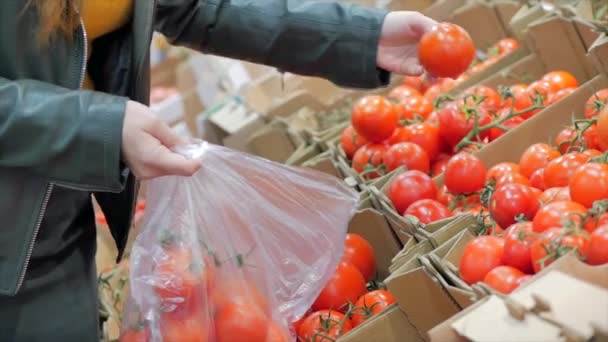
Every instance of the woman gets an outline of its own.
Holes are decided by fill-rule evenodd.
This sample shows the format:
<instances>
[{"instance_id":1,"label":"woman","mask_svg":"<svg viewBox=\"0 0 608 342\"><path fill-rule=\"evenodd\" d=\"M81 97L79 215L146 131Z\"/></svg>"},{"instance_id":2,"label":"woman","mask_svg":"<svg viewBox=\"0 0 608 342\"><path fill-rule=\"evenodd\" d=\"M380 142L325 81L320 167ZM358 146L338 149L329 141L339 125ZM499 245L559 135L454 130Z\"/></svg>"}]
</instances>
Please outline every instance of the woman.
<instances>
[{"instance_id":1,"label":"woman","mask_svg":"<svg viewBox=\"0 0 608 342\"><path fill-rule=\"evenodd\" d=\"M192 175L200 165L170 151L182 141L146 107L149 93L149 46L153 29L160 31L174 43L205 52L271 65L290 72L324 77L342 86L355 87L378 87L388 83L389 72L417 75L423 71L416 58L418 39L436 23L416 12L386 12L346 4L279 0L3 0L0 5L0 217L4 223L0 231L0 341L98 341L97 293L94 258L96 246L94 216L91 199L93 193L103 209L119 251L124 249L131 220L138 179L147 179L164 175Z\"/></svg>"}]
</instances>

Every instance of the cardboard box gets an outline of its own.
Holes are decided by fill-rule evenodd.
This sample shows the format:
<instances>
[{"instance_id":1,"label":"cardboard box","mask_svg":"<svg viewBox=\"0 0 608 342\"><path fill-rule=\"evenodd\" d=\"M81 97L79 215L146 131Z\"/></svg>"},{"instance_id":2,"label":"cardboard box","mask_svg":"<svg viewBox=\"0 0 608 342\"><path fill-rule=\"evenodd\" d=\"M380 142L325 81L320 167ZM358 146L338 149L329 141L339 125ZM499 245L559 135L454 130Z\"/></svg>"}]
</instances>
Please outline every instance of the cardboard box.
<instances>
[{"instance_id":1,"label":"cardboard box","mask_svg":"<svg viewBox=\"0 0 608 342\"><path fill-rule=\"evenodd\" d=\"M400 310L399 306L395 304L379 314L374 316L364 323L338 339L337 342L369 342L373 341L384 342L401 342L405 341L412 342L418 342L425 341L412 324L408 320L405 314Z\"/></svg>"},{"instance_id":2,"label":"cardboard box","mask_svg":"<svg viewBox=\"0 0 608 342\"><path fill-rule=\"evenodd\" d=\"M525 341L536 340L551 341L564 340L562 333L565 327L569 334L587 340L594 334L594 328L608 334L608 265L598 266L590 266L581 262L571 254L562 257L504 299L497 296L490 296L472 306L432 329L429 333L431 341L463 341L474 340L497 341L508 334L511 341ZM534 296L542 298L545 310L539 312L534 310L538 302ZM508 308L517 308L521 319L516 319Z\"/></svg>"},{"instance_id":3,"label":"cardboard box","mask_svg":"<svg viewBox=\"0 0 608 342\"><path fill-rule=\"evenodd\" d=\"M378 275L378 279L382 280L389 276L389 268L393 258L401 249L401 244L393 232L386 218L379 212L372 208L366 208L358 211L353 217L348 228L349 233L354 233L359 235L366 239L372 246L375 252L376 258L376 267Z\"/></svg>"}]
</instances>

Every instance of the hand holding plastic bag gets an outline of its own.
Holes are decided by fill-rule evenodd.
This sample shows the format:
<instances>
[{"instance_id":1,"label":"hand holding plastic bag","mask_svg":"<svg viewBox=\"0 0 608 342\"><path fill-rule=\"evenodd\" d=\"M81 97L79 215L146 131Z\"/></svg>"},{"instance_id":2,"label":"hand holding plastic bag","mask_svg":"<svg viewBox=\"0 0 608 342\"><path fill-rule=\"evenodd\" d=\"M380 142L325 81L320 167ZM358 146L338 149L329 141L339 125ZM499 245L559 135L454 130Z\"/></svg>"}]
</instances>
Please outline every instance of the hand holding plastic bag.
<instances>
[{"instance_id":1,"label":"hand holding plastic bag","mask_svg":"<svg viewBox=\"0 0 608 342\"><path fill-rule=\"evenodd\" d=\"M201 142L183 148L181 153L201 160L203 167L192 177L166 177L154 180L148 184L146 216L142 233L136 238L131 258L130 298L123 321L122 339L137 334L145 340L170 342L177 341L218 341L279 342L293 340L289 330L290 323L303 315L313 302L336 267L342 254L346 230L357 203L357 194L336 178L315 171L290 167L217 146Z\"/></svg>"}]
</instances>

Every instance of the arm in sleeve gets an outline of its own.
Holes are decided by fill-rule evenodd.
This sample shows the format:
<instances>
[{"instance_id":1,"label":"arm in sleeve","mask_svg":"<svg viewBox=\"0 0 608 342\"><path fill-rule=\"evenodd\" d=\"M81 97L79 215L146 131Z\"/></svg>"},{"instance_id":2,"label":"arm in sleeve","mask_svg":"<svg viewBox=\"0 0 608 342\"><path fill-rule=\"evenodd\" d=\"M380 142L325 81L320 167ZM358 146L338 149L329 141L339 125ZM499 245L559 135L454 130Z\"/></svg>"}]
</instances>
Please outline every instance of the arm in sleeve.
<instances>
[{"instance_id":1,"label":"arm in sleeve","mask_svg":"<svg viewBox=\"0 0 608 342\"><path fill-rule=\"evenodd\" d=\"M352 4L333 2L308 2L293 0L158 0L156 15L156 29L164 34L172 43L189 47L204 52L277 67L281 70L303 75L323 77L341 86L359 88L371 88L387 85L390 77L389 73L378 68L376 59L379 38L386 11L363 7Z\"/></svg>"},{"instance_id":2,"label":"arm in sleeve","mask_svg":"<svg viewBox=\"0 0 608 342\"><path fill-rule=\"evenodd\" d=\"M0 77L0 167L20 169L24 172L32 172L60 185L70 186L78 189L113 192L121 192L126 176L120 173L121 141L124 113L127 99L97 92L81 90L76 91L33 80L22 80L12 81Z\"/></svg>"}]
</instances>

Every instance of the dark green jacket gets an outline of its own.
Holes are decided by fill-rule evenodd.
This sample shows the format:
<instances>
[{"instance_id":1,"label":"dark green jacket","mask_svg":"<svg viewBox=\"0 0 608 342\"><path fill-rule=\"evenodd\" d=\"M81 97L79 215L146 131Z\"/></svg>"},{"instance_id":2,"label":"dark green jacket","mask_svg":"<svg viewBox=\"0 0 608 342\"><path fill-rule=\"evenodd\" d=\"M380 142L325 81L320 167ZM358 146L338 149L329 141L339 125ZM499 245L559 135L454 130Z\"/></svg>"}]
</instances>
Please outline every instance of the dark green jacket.
<instances>
[{"instance_id":1,"label":"dark green jacket","mask_svg":"<svg viewBox=\"0 0 608 342\"><path fill-rule=\"evenodd\" d=\"M118 248L122 254L131 222L137 183L121 162L121 135L124 111L127 98L147 104L149 91L149 49L152 31L156 29L166 35L173 43L190 47L200 51L275 66L282 70L300 74L324 77L340 85L350 87L375 87L387 84L389 74L376 68L376 50L384 12L345 4L278 0L135 0L133 19L128 26L95 41L92 56L89 61L91 77L101 92L80 90L86 66L86 32L81 26L71 39L57 38L47 47L41 48L35 39L37 16L34 10L22 11L26 0L1 0L0 5L0 220L0 295L13 295L17 293L24 278L40 224L53 188L61 187L94 192L107 218Z\"/></svg>"}]
</instances>

